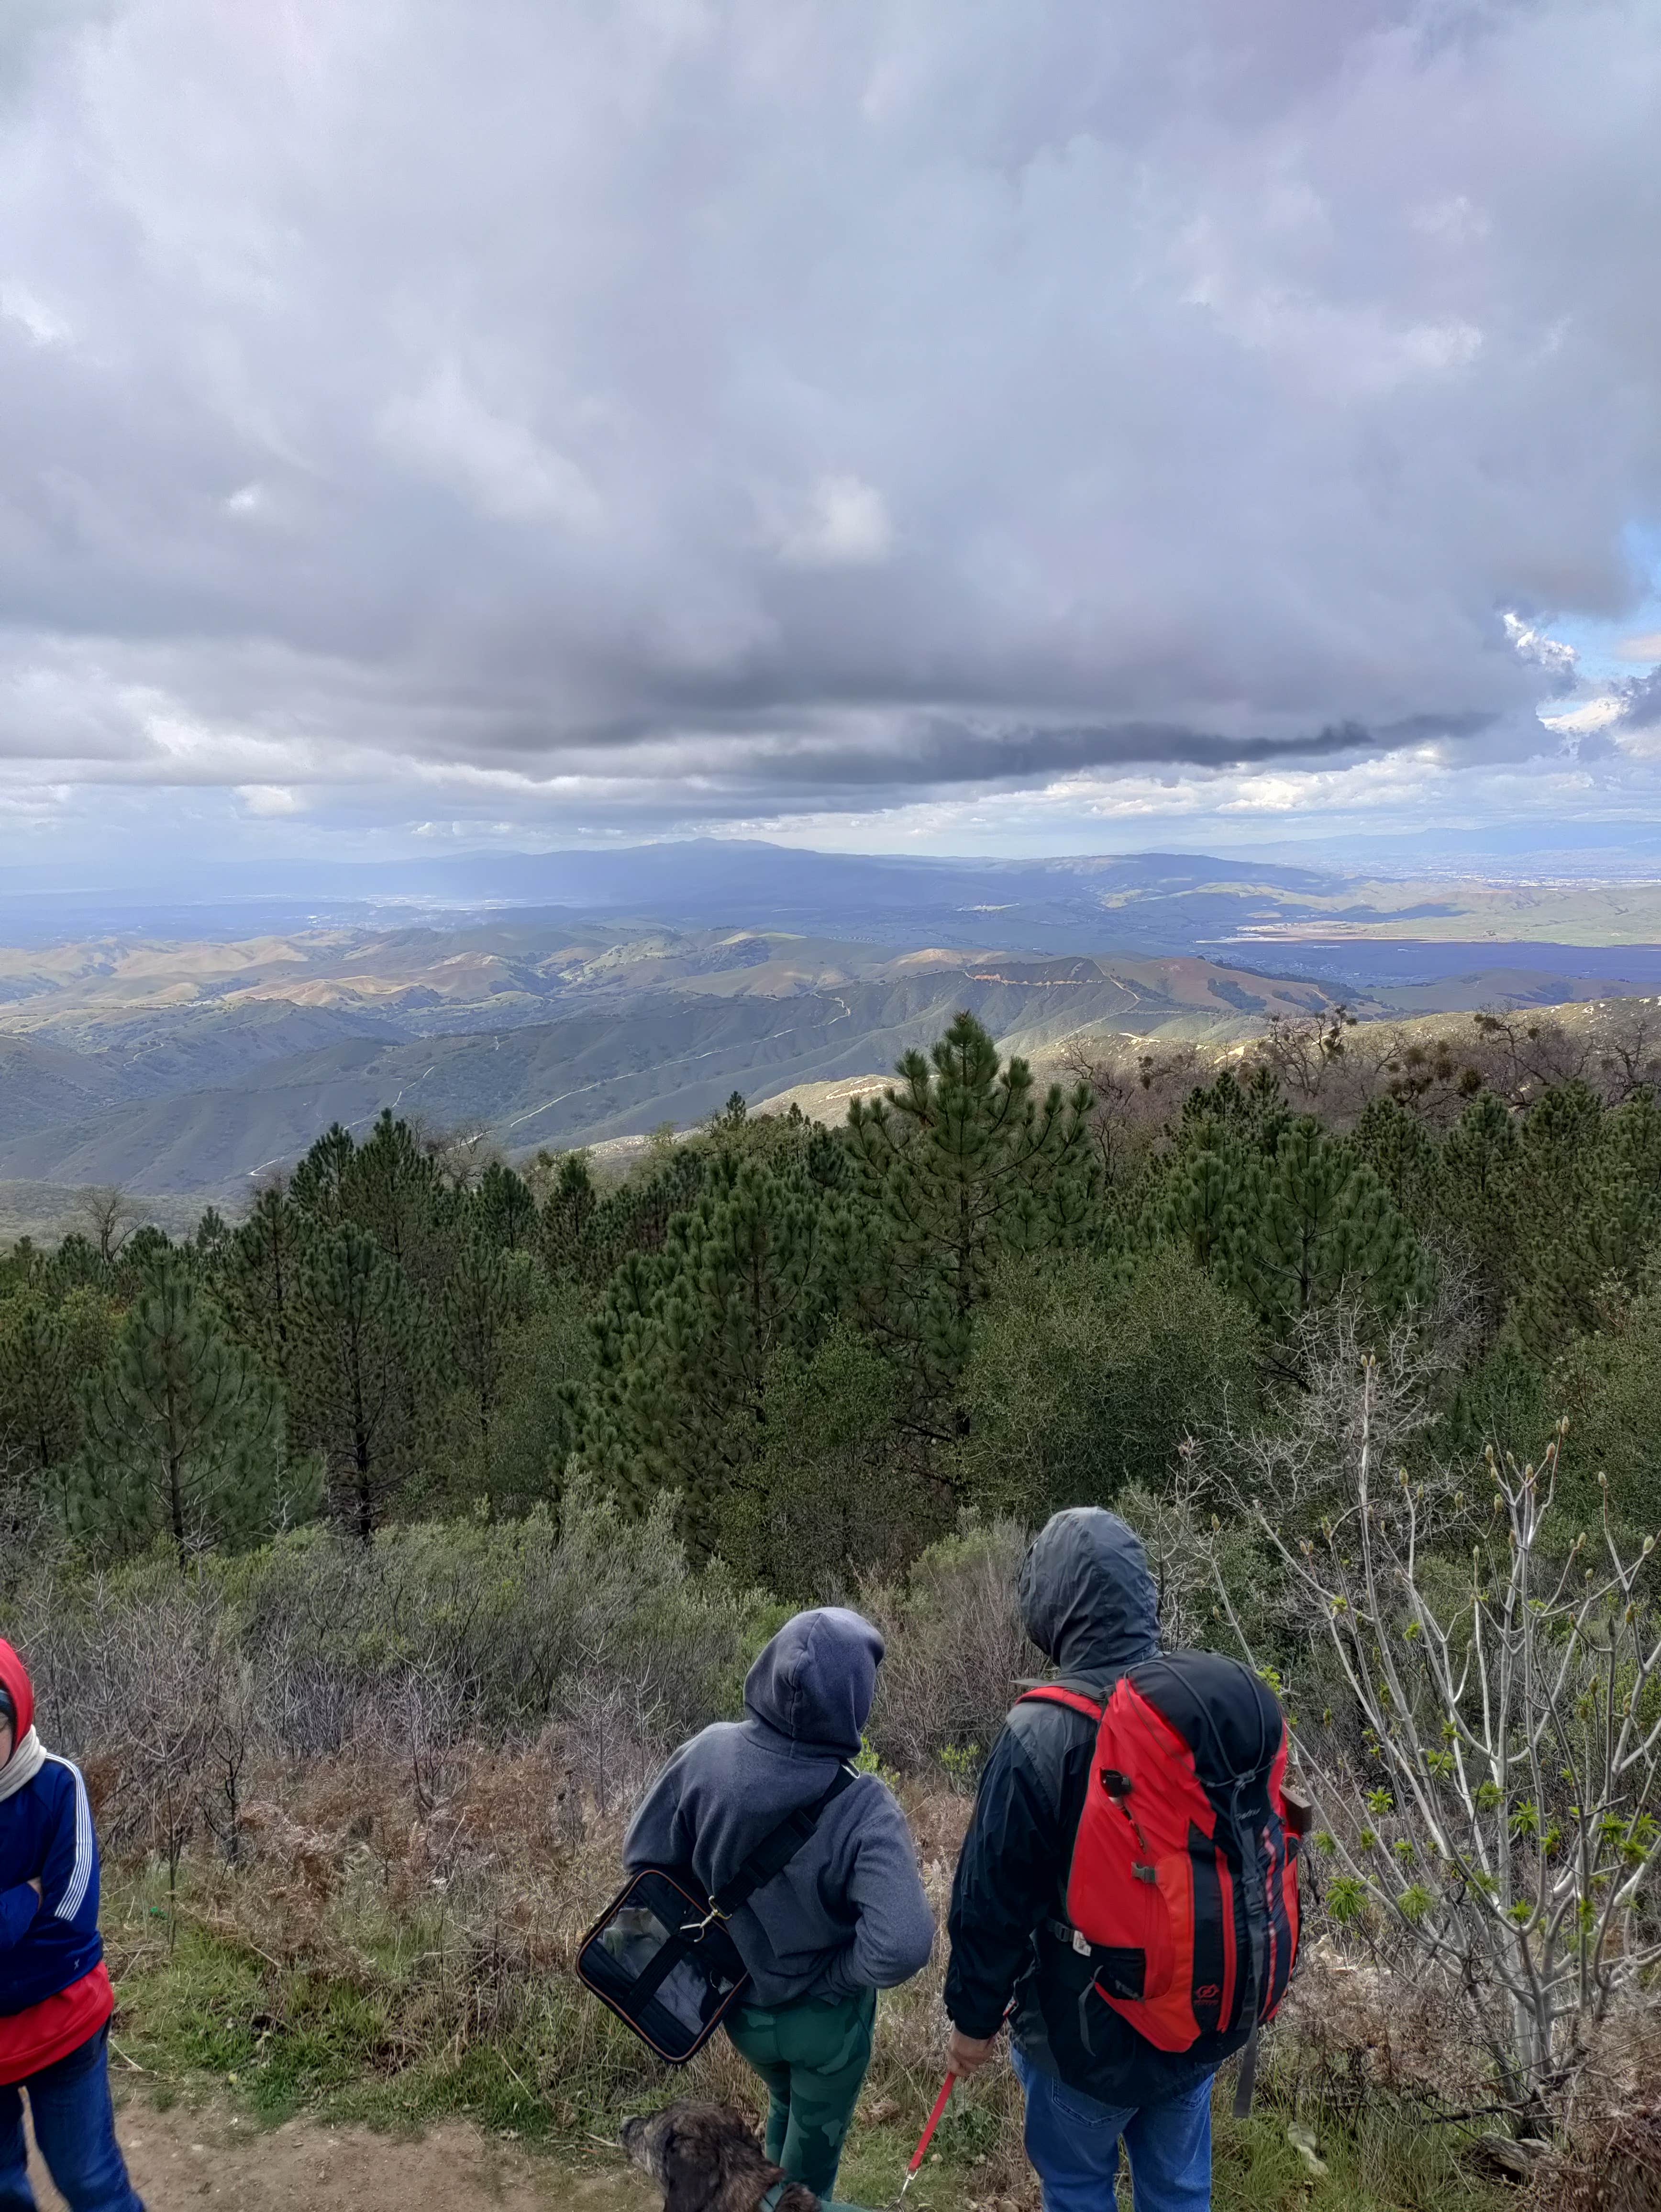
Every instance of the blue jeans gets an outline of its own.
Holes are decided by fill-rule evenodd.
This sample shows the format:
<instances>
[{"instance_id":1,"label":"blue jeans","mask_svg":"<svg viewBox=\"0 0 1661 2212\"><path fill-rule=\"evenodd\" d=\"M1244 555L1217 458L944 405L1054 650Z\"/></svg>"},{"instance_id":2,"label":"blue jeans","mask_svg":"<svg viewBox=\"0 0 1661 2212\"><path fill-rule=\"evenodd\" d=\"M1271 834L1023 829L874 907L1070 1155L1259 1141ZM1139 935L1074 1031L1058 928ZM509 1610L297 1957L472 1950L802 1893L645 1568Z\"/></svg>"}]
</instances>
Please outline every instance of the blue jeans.
<instances>
[{"instance_id":1,"label":"blue jeans","mask_svg":"<svg viewBox=\"0 0 1661 2212\"><path fill-rule=\"evenodd\" d=\"M108 2075L106 2027L64 2058L18 2084L0 2085L0 2212L36 2212L37 2201L29 2185L21 2092L27 2089L36 2143L52 2179L71 2212L145 2212L131 2185L116 2139Z\"/></svg>"},{"instance_id":2,"label":"blue jeans","mask_svg":"<svg viewBox=\"0 0 1661 2212\"><path fill-rule=\"evenodd\" d=\"M1113 2108L1067 2086L1036 2067L1017 2048L1011 2055L1025 2097L1025 2148L1041 2183L1045 2212L1113 2212L1121 2138L1129 2156L1136 2212L1209 2212L1211 2203L1211 2077L1182 2094L1145 2107Z\"/></svg>"}]
</instances>

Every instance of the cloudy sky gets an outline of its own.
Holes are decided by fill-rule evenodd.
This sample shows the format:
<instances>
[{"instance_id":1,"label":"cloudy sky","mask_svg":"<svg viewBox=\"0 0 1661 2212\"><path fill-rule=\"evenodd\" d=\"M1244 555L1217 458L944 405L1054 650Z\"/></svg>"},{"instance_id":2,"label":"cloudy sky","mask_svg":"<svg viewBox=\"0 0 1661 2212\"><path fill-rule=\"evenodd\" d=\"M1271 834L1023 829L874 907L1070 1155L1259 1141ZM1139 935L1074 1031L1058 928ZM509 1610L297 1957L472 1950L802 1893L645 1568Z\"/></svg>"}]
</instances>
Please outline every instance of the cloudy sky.
<instances>
[{"instance_id":1,"label":"cloudy sky","mask_svg":"<svg viewBox=\"0 0 1661 2212\"><path fill-rule=\"evenodd\" d=\"M1661 46L1654 0L9 0L0 16L0 866L108 854L377 854L719 829L827 845L971 851L1222 846L1512 823L1525 842L1599 825L1661 850Z\"/></svg>"}]
</instances>

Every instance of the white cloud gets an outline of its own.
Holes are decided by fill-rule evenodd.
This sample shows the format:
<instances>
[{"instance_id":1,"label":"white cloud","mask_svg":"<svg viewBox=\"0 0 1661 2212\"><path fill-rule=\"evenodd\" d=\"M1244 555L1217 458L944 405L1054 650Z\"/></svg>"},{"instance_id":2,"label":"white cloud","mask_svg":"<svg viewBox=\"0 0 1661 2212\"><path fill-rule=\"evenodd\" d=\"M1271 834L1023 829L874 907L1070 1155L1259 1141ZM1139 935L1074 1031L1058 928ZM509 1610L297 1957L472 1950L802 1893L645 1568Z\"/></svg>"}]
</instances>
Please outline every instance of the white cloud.
<instances>
[{"instance_id":1,"label":"white cloud","mask_svg":"<svg viewBox=\"0 0 1661 2212\"><path fill-rule=\"evenodd\" d=\"M783 559L804 567L857 566L883 562L893 548L893 531L881 491L851 473L830 473L821 477L813 485L800 514L780 531L778 543Z\"/></svg>"},{"instance_id":2,"label":"white cloud","mask_svg":"<svg viewBox=\"0 0 1661 2212\"><path fill-rule=\"evenodd\" d=\"M453 366L447 364L418 393L393 398L382 412L381 434L395 454L471 498L485 515L517 521L547 521L579 532L592 529L602 518L603 507L592 483L573 460L546 445L525 424L494 412L465 386Z\"/></svg>"},{"instance_id":3,"label":"white cloud","mask_svg":"<svg viewBox=\"0 0 1661 2212\"><path fill-rule=\"evenodd\" d=\"M1570 678L1576 672L1579 656L1573 647L1549 636L1513 612L1508 612L1502 617L1506 634L1518 658L1538 666L1557 678Z\"/></svg>"},{"instance_id":4,"label":"white cloud","mask_svg":"<svg viewBox=\"0 0 1661 2212\"><path fill-rule=\"evenodd\" d=\"M65 345L73 335L70 325L26 287L16 283L0 282L0 318L22 331L37 348Z\"/></svg>"},{"instance_id":5,"label":"white cloud","mask_svg":"<svg viewBox=\"0 0 1661 2212\"><path fill-rule=\"evenodd\" d=\"M289 817L304 811L305 801L301 795L288 787L268 785L246 785L237 787L237 794L247 813L256 817L265 818Z\"/></svg>"},{"instance_id":6,"label":"white cloud","mask_svg":"<svg viewBox=\"0 0 1661 2212\"><path fill-rule=\"evenodd\" d=\"M1620 720L1626 711L1625 701L1616 697L1600 695L1577 708L1559 713L1543 713L1540 718L1545 726L1564 734L1583 735L1606 728Z\"/></svg>"},{"instance_id":7,"label":"white cloud","mask_svg":"<svg viewBox=\"0 0 1661 2212\"><path fill-rule=\"evenodd\" d=\"M1396 808L1652 804L1633 746L1564 775L1564 733L1537 724L1591 706L1565 634L1647 629L1630 533L1661 509L1661 297L1640 284L1654 145L1652 0L1542 0L1441 20L1413 0L1185 0L1156 9L1043 0L850 10L839 0L385 0L226 9L221 0L106 0L43 16L0 109L0 786L205 791L298 793L307 836L435 816L575 835L587 822L896 820L897 836L1086 832L1094 821Z\"/></svg>"}]
</instances>

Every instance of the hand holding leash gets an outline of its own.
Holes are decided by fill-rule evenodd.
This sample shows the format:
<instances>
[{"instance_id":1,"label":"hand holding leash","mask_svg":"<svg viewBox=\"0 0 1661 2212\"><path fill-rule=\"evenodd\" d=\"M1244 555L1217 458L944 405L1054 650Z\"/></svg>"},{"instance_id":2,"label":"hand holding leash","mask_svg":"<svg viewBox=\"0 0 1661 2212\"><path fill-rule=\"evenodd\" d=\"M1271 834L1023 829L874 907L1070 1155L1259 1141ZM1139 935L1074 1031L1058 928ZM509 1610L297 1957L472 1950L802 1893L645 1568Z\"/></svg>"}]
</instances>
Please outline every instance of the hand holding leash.
<instances>
[{"instance_id":1,"label":"hand holding leash","mask_svg":"<svg viewBox=\"0 0 1661 2212\"><path fill-rule=\"evenodd\" d=\"M948 2072L912 2158L900 2192L900 2201L904 2198L922 2163L937 2128L948 2103L958 2077L955 2072Z\"/></svg>"}]
</instances>

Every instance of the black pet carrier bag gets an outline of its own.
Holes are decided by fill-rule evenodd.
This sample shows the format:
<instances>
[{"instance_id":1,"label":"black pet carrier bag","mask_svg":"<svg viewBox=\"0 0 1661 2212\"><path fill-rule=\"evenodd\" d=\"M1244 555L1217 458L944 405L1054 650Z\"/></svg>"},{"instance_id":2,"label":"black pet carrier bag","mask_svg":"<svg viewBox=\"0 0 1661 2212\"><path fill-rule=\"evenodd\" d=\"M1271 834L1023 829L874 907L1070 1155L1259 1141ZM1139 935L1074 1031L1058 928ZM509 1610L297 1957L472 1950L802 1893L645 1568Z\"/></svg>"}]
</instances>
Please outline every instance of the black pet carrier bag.
<instances>
[{"instance_id":1,"label":"black pet carrier bag","mask_svg":"<svg viewBox=\"0 0 1661 2212\"><path fill-rule=\"evenodd\" d=\"M575 1965L579 1979L660 2056L676 2066L692 2057L743 1996L750 1978L725 1923L754 1892L777 1875L808 1839L826 1809L857 1777L844 1766L818 1800L791 1814L767 1835L715 1897L707 1897L689 1869L648 1867L632 1875L583 1939Z\"/></svg>"}]
</instances>

